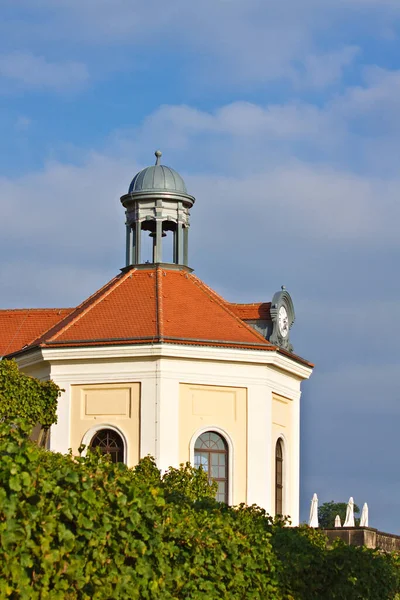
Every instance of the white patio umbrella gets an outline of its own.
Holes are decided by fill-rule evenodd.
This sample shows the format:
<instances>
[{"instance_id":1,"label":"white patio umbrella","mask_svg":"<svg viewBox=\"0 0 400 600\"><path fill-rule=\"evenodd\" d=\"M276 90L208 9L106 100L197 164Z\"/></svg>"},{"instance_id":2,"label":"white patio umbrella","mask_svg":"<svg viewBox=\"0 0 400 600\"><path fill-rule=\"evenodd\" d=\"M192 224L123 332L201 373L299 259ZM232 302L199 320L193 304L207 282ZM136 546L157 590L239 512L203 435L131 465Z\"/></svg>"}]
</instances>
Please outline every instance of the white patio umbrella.
<instances>
[{"instance_id":1,"label":"white patio umbrella","mask_svg":"<svg viewBox=\"0 0 400 600\"><path fill-rule=\"evenodd\" d=\"M341 520L339 515L336 515L335 520L334 527L337 528L341 527Z\"/></svg>"},{"instance_id":2,"label":"white patio umbrella","mask_svg":"<svg viewBox=\"0 0 400 600\"><path fill-rule=\"evenodd\" d=\"M368 507L367 503L364 503L360 520L360 527L368 527L369 519L368 511Z\"/></svg>"},{"instance_id":3,"label":"white patio umbrella","mask_svg":"<svg viewBox=\"0 0 400 600\"><path fill-rule=\"evenodd\" d=\"M353 497L350 497L347 505L346 514L346 518L343 526L346 527L353 527L355 526L354 515L354 502Z\"/></svg>"},{"instance_id":4,"label":"white patio umbrella","mask_svg":"<svg viewBox=\"0 0 400 600\"><path fill-rule=\"evenodd\" d=\"M316 493L314 493L313 496L311 503L309 521L309 526L314 528L318 528L319 527L318 518L318 498Z\"/></svg>"}]
</instances>

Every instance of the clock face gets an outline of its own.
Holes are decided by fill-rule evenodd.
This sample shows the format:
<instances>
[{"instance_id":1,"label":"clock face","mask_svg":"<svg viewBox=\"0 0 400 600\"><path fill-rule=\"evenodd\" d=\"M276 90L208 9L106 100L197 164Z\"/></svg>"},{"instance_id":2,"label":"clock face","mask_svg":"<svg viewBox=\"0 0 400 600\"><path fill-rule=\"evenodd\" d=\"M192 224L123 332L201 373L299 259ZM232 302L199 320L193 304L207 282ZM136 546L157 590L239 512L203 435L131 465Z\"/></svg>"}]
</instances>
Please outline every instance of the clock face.
<instances>
[{"instance_id":1,"label":"clock face","mask_svg":"<svg viewBox=\"0 0 400 600\"><path fill-rule=\"evenodd\" d=\"M284 338L286 338L289 332L289 324L288 315L285 307L281 306L278 313L278 324L280 335Z\"/></svg>"}]
</instances>

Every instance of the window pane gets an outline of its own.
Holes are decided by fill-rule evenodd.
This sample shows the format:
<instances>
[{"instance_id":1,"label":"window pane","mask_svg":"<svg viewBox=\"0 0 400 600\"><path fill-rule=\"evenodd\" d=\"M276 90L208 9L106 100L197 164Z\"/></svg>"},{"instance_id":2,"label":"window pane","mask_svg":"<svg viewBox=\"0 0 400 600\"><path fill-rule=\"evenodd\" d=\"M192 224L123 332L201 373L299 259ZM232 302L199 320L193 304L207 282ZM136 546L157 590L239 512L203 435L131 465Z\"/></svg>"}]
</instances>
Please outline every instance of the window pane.
<instances>
[{"instance_id":1,"label":"window pane","mask_svg":"<svg viewBox=\"0 0 400 600\"><path fill-rule=\"evenodd\" d=\"M212 466L211 471L211 477L214 478L219 478L219 467L215 466Z\"/></svg>"},{"instance_id":2,"label":"window pane","mask_svg":"<svg viewBox=\"0 0 400 600\"><path fill-rule=\"evenodd\" d=\"M279 439L276 444L276 457L282 458L283 456L282 447L282 443Z\"/></svg>"},{"instance_id":3,"label":"window pane","mask_svg":"<svg viewBox=\"0 0 400 600\"><path fill-rule=\"evenodd\" d=\"M225 502L226 500L226 483L224 482L220 482L219 480L218 485L217 496L217 500L221 502Z\"/></svg>"},{"instance_id":4,"label":"window pane","mask_svg":"<svg viewBox=\"0 0 400 600\"><path fill-rule=\"evenodd\" d=\"M207 434L202 434L202 435L198 437L195 443L195 449L202 449L203 447L207 447L207 438L208 440Z\"/></svg>"},{"instance_id":5,"label":"window pane","mask_svg":"<svg viewBox=\"0 0 400 600\"><path fill-rule=\"evenodd\" d=\"M219 464L219 454L215 453L211 453L211 464L214 466L218 466Z\"/></svg>"},{"instance_id":6,"label":"window pane","mask_svg":"<svg viewBox=\"0 0 400 600\"><path fill-rule=\"evenodd\" d=\"M210 440L212 444L214 449L223 450L225 449L223 440L222 440L221 436L214 432L212 432L210 437L211 439Z\"/></svg>"},{"instance_id":7,"label":"window pane","mask_svg":"<svg viewBox=\"0 0 400 600\"><path fill-rule=\"evenodd\" d=\"M208 473L208 453L204 452L200 452L196 451L195 453L194 460L195 466L196 468L200 467L200 464L202 466L204 471Z\"/></svg>"},{"instance_id":8,"label":"window pane","mask_svg":"<svg viewBox=\"0 0 400 600\"><path fill-rule=\"evenodd\" d=\"M277 488L276 491L276 514L282 514L283 511L282 506L282 488Z\"/></svg>"},{"instance_id":9,"label":"window pane","mask_svg":"<svg viewBox=\"0 0 400 600\"><path fill-rule=\"evenodd\" d=\"M197 438L195 445L195 449L209 449L226 450L224 441L220 435L215 432L206 432Z\"/></svg>"},{"instance_id":10,"label":"window pane","mask_svg":"<svg viewBox=\"0 0 400 600\"><path fill-rule=\"evenodd\" d=\"M283 450L282 441L279 439L276 444L275 455L275 514L283 514Z\"/></svg>"}]
</instances>

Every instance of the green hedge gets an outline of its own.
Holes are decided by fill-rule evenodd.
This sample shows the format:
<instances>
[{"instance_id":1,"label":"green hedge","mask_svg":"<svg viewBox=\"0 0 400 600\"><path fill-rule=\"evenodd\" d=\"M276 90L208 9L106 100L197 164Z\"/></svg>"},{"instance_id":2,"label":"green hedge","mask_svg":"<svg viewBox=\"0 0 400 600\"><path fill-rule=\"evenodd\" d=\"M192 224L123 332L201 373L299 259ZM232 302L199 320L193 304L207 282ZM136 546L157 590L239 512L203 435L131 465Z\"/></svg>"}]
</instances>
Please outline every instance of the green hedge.
<instances>
[{"instance_id":1,"label":"green hedge","mask_svg":"<svg viewBox=\"0 0 400 600\"><path fill-rule=\"evenodd\" d=\"M151 458L144 459L134 470L112 463L95 454L81 459L47 452L28 441L29 426L15 421L13 426L0 424L0 598L28 600L99 600L172 599L199 600L228 599L321 600L335 598L373 600L392 600L399 588L397 557L368 550L337 545L330 551L322 535L308 528L291 529L272 519L256 506L231 508L214 501L204 473L187 465L179 469L171 469L162 480Z\"/></svg>"},{"instance_id":2,"label":"green hedge","mask_svg":"<svg viewBox=\"0 0 400 600\"><path fill-rule=\"evenodd\" d=\"M0 419L11 422L17 418L22 418L33 427L39 423L42 427L38 439L38 445L46 445L47 435L50 426L57 422L57 409L58 399L62 390L52 381L40 381L19 371L17 364L14 360L0 360Z\"/></svg>"}]
</instances>

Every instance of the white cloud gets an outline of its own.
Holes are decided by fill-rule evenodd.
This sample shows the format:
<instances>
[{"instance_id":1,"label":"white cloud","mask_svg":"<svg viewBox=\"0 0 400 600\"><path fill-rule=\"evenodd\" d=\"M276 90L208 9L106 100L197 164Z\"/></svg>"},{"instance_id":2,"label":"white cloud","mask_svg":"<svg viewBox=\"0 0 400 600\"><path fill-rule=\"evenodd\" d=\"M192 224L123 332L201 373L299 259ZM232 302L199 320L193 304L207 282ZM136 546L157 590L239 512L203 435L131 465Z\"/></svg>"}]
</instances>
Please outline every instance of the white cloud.
<instances>
[{"instance_id":1,"label":"white cloud","mask_svg":"<svg viewBox=\"0 0 400 600\"><path fill-rule=\"evenodd\" d=\"M343 97L337 101L337 108L344 116L349 117L354 116L369 117L373 116L371 113L375 112L382 117L385 111L390 110L392 116L395 109L399 112L400 82L400 70L388 70L380 68L376 66L371 66L364 69L364 76L365 86L349 87ZM393 119L392 125L396 125L396 120Z\"/></svg>"},{"instance_id":2,"label":"white cloud","mask_svg":"<svg viewBox=\"0 0 400 600\"><path fill-rule=\"evenodd\" d=\"M230 229L220 231L219 224L228 210L232 221L241 221L242 215L247 217L241 226L242 234L248 239L261 237L264 224L269 221L277 233L299 239L307 239L310 243L317 242L319 246L336 244L340 241L346 243L367 243L372 247L383 245L400 248L397 223L400 219L400 206L397 200L400 194L400 179L390 182L358 175L342 170L295 162L282 165L270 171L266 168L264 173L228 178L215 177L187 178L199 198L213 198L215 220L208 225L215 236L219 230L219 238L227 243L231 236ZM251 209L247 215L245 209L246 199L251 199Z\"/></svg>"},{"instance_id":3,"label":"white cloud","mask_svg":"<svg viewBox=\"0 0 400 600\"><path fill-rule=\"evenodd\" d=\"M65 62L48 62L43 56L35 56L29 53L15 52L13 53L0 55L0 76L9 81L14 82L23 88L33 89L34 88L41 88L52 89L57 91L74 89L86 83L88 79L88 72L86 67L83 63L67 61Z\"/></svg>"},{"instance_id":4,"label":"white cloud","mask_svg":"<svg viewBox=\"0 0 400 600\"><path fill-rule=\"evenodd\" d=\"M18 19L18 31L13 34L9 27L4 32L5 38L22 36L35 44L47 43L74 49L78 44L84 53L91 46L104 50L101 68L121 68L112 61L105 67L113 48L119 47L147 49L150 68L154 68L154 54L158 52L158 69L166 52L180 53L190 57L190 67L181 73L190 86L205 87L227 85L246 87L262 87L275 80L287 81L319 89L338 82L344 69L351 63L356 53L352 33L344 34L340 45L333 39L329 48L320 49L321 34L330 39L330 32L337 27L342 32L352 28L343 28L343 23L352 25L354 18L368 35L375 36L379 28L387 29L392 4L388 1L384 10L376 11L377 1L363 1L365 9L361 15L357 0L334 1L304 0L300 3L295 0L232 0L228 2L208 0L192 3L182 0L171 0L167 10L160 7L159 0L138 1L128 0L60 0L55 8L53 1L42 0L35 5L35 21ZM133 51L123 68L140 68Z\"/></svg>"},{"instance_id":5,"label":"white cloud","mask_svg":"<svg viewBox=\"0 0 400 600\"><path fill-rule=\"evenodd\" d=\"M118 227L118 215L113 209L119 202L119 197L128 185L130 176L135 168L126 161L93 153L88 155L85 162L80 165L66 164L58 162L49 162L44 169L15 179L7 178L0 178L0 202L2 217L0 224L0 238L28 245L32 243L38 248L54 248L53 252L61 251L75 253L83 251L92 256L98 252L100 243L102 253L113 244L113 236L105 233ZM120 214L123 220L123 209Z\"/></svg>"},{"instance_id":6,"label":"white cloud","mask_svg":"<svg viewBox=\"0 0 400 600\"><path fill-rule=\"evenodd\" d=\"M187 106L163 106L146 119L142 128L143 136L151 136L157 134L165 141L177 147L184 146L191 137L207 134L217 135L222 134L226 136L269 139L268 138L288 140L305 139L323 135L334 135L337 130L328 113L310 104L296 103L262 106L247 102L234 102L209 113Z\"/></svg>"},{"instance_id":7,"label":"white cloud","mask_svg":"<svg viewBox=\"0 0 400 600\"><path fill-rule=\"evenodd\" d=\"M294 76L295 83L300 87L306 87L321 89L341 81L345 69L350 66L356 57L360 53L360 49L356 46L349 46L326 54L315 54L304 57L303 66L304 72L297 71Z\"/></svg>"},{"instance_id":8,"label":"white cloud","mask_svg":"<svg viewBox=\"0 0 400 600\"><path fill-rule=\"evenodd\" d=\"M108 280L118 273L118 269L97 268L92 265L88 266L76 264L60 263L56 265L46 264L28 256L19 258L16 262L12 260L0 264L0 279L2 283L2 296L0 308L29 308L50 307L65 308L75 306L97 290Z\"/></svg>"},{"instance_id":9,"label":"white cloud","mask_svg":"<svg viewBox=\"0 0 400 600\"><path fill-rule=\"evenodd\" d=\"M184 149L188 155L189 148L193 166L196 159L208 168L227 174L234 171L244 172L251 170L257 172L264 170L266 165L278 168L294 158L308 164L328 165L336 170L364 175L372 180L388 178L390 188L390 180L397 180L398 168L397 157L400 151L400 71L390 71L375 67L365 68L363 85L349 87L341 95L337 94L321 105L292 100L286 103L263 105L246 102L234 102L210 111L204 111L188 106L162 106L147 118L141 128L135 132L135 137L143 147L150 144L167 148L177 157ZM386 191L383 181L381 187Z\"/></svg>"}]
</instances>

